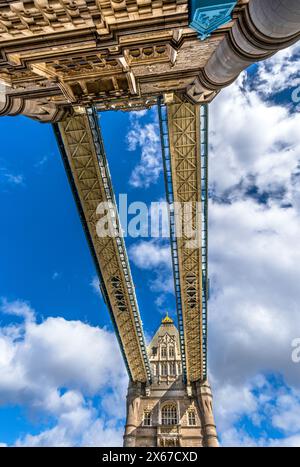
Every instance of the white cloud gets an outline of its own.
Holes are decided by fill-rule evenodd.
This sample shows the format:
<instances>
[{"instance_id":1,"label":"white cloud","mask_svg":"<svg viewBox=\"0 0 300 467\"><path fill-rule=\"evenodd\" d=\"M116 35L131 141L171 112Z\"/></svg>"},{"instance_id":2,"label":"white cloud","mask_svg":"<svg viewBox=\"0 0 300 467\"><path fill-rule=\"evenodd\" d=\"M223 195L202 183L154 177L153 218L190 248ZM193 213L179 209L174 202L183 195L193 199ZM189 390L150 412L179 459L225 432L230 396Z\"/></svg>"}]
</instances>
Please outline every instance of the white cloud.
<instances>
[{"instance_id":1,"label":"white cloud","mask_svg":"<svg viewBox=\"0 0 300 467\"><path fill-rule=\"evenodd\" d=\"M299 59L296 68L294 60L299 51L298 46L274 57L269 62L259 65L256 86L249 87L246 73L231 87L222 91L211 106L211 119L210 186L213 197L209 210L209 273L211 280L211 298L209 302L209 355L218 427L223 445L283 445L299 445L300 426L295 420L299 415L299 401L294 393L300 389L299 366L291 361L292 340L299 336L300 324L299 304L300 300L300 255L297 247L300 236L300 202L298 178L300 163L300 115L290 112L289 107L266 99L269 94L295 84L299 76ZM247 416L252 423L263 426L268 424L281 432L281 437L270 439L263 433L257 436L247 433L247 429L237 424ZM257 378L260 373L282 375L285 381L282 385L283 395L272 393L272 385L264 382L259 386ZM293 74L293 82L288 81L289 74ZM289 384L288 390L283 389L284 384Z\"/></svg>"},{"instance_id":2,"label":"white cloud","mask_svg":"<svg viewBox=\"0 0 300 467\"><path fill-rule=\"evenodd\" d=\"M266 61L259 64L257 75L252 84L259 93L265 98L272 96L273 93L284 91L290 88L297 87L300 83L299 68L300 46L299 42L289 48L282 50Z\"/></svg>"},{"instance_id":3,"label":"white cloud","mask_svg":"<svg viewBox=\"0 0 300 467\"><path fill-rule=\"evenodd\" d=\"M299 78L299 63L295 64L295 57L299 52L299 46L295 46L259 66L255 86L250 87L246 72L230 88L224 89L211 105L210 112L210 189L212 196L209 211L209 272L212 287L209 305L209 353L211 380L214 391L217 424L223 445L243 446L299 445L300 429L298 421L299 401L295 393L300 387L300 366L291 361L292 341L299 336L300 324L299 304L300 300L300 254L297 247L300 236L300 115L290 111L289 106L267 99L269 94L294 86ZM151 289L163 291L157 299L157 306L163 306L165 288L172 292L171 268L167 265L167 248L161 241L141 242L131 249L131 258L140 269L155 271L150 283ZM262 374L281 374L284 379L278 392ZM257 430L257 437L240 424L245 416ZM279 432L278 437L267 438L268 428ZM263 84L267 78L269 85ZM288 81L290 74L294 79Z\"/></svg>"},{"instance_id":4,"label":"white cloud","mask_svg":"<svg viewBox=\"0 0 300 467\"><path fill-rule=\"evenodd\" d=\"M24 176L21 174L16 174L12 173L5 168L1 167L3 168L0 168L0 183L4 184L13 185L23 185L24 183Z\"/></svg>"},{"instance_id":5,"label":"white cloud","mask_svg":"<svg viewBox=\"0 0 300 467\"><path fill-rule=\"evenodd\" d=\"M223 445L270 446L300 446L299 366L291 361L291 341L299 337L300 323L299 303L300 299L299 279L300 197L299 189L300 153L299 114L292 114L287 107L265 99L267 95L297 82L294 50L282 52L285 57L276 56L267 64L260 64L255 90L247 87L245 74L230 88L223 90L211 106L211 125L210 182L213 189L213 200L210 206L209 254L212 291L209 307L209 351L211 380L214 392L216 420ZM3 328L0 335L0 402L21 404L38 413L43 412L57 418L56 426L35 436L28 435L18 441L19 445L96 445L113 443L120 444L122 432L118 420L124 413L124 397L127 379L114 337L108 331L61 318L49 318L39 324L34 321L31 306L18 301L13 304L4 301L3 311L28 319L19 333L18 326ZM135 186L147 186L157 180L161 166L156 149L159 145L155 123L144 126L136 119L128 138L131 151L141 147L141 162L132 175L131 183ZM154 290L163 292L157 300L162 306L165 293L172 292L169 247L158 240L138 243L130 251L131 258L140 269L155 272L150 284ZM100 417L90 401L92 395L103 395ZM241 424L244 418L258 430L256 437ZM274 383L262 374L281 374L284 380ZM282 435L269 438L266 432L268 427ZM293 76L292 82L288 82L289 73ZM262 84L266 78L270 86ZM283 68L281 60L288 64ZM219 203L226 198L227 204Z\"/></svg>"},{"instance_id":6,"label":"white cloud","mask_svg":"<svg viewBox=\"0 0 300 467\"><path fill-rule=\"evenodd\" d=\"M122 445L123 430L123 426L117 425L113 417L111 422L107 422L103 419L96 416L96 410L87 404L82 397L67 393L63 397L67 396L72 399L66 410L61 410L59 414L57 423L53 428L45 430L37 435L32 435L28 434L16 441L16 446L37 446L41 447L46 446L72 446L76 445L85 446L101 446L105 447Z\"/></svg>"},{"instance_id":7,"label":"white cloud","mask_svg":"<svg viewBox=\"0 0 300 467\"><path fill-rule=\"evenodd\" d=\"M295 188L291 184L291 178L294 173L299 171L298 167L300 156L300 117L298 113L290 114L288 108L271 102L263 101L255 90L244 92L243 83L245 79L245 73L237 82L229 88L223 90L211 106L211 124L210 183L219 196L230 193L233 200L245 192L255 184L260 195L266 192L273 196L282 189L287 189L285 201L289 202Z\"/></svg>"},{"instance_id":8,"label":"white cloud","mask_svg":"<svg viewBox=\"0 0 300 467\"><path fill-rule=\"evenodd\" d=\"M90 284L90 285L95 293L100 296L101 296L101 292L99 282L99 278L96 276L94 276L91 281Z\"/></svg>"},{"instance_id":9,"label":"white cloud","mask_svg":"<svg viewBox=\"0 0 300 467\"><path fill-rule=\"evenodd\" d=\"M130 119L131 124L127 135L128 151L134 151L138 149L141 151L140 160L132 172L129 182L131 186L138 188L142 187L147 188L152 184L157 182L158 178L162 171L161 148L160 142L159 127L158 123L156 121L145 124L140 123L141 114L137 116L135 112Z\"/></svg>"},{"instance_id":10,"label":"white cloud","mask_svg":"<svg viewBox=\"0 0 300 467\"><path fill-rule=\"evenodd\" d=\"M215 413L217 421L217 427L223 438L223 434L226 434L239 419L241 414L250 416L257 410L258 404L253 394L252 394L250 385L240 386L236 386L228 382L218 386L214 381L215 392L214 390L215 409Z\"/></svg>"},{"instance_id":11,"label":"white cloud","mask_svg":"<svg viewBox=\"0 0 300 467\"><path fill-rule=\"evenodd\" d=\"M254 438L250 436L243 430L237 429L233 427L229 428L224 434L222 438L222 446L227 447L258 447L259 445L259 441Z\"/></svg>"},{"instance_id":12,"label":"white cloud","mask_svg":"<svg viewBox=\"0 0 300 467\"><path fill-rule=\"evenodd\" d=\"M299 449L300 445L300 435L294 435L296 436L292 436L281 439L270 439L269 444L270 447L291 447L289 448L298 447Z\"/></svg>"},{"instance_id":13,"label":"white cloud","mask_svg":"<svg viewBox=\"0 0 300 467\"><path fill-rule=\"evenodd\" d=\"M7 173L5 175L9 183L13 184L18 185L23 183L24 179L23 175L16 175Z\"/></svg>"},{"instance_id":14,"label":"white cloud","mask_svg":"<svg viewBox=\"0 0 300 467\"><path fill-rule=\"evenodd\" d=\"M296 394L283 394L279 396L276 405L277 413L273 414L272 420L273 426L280 429L284 432L289 434L294 433L298 433L300 439L300 396Z\"/></svg>"},{"instance_id":15,"label":"white cloud","mask_svg":"<svg viewBox=\"0 0 300 467\"><path fill-rule=\"evenodd\" d=\"M62 277L62 273L55 271L52 275L52 280L57 280L61 278Z\"/></svg>"},{"instance_id":16,"label":"white cloud","mask_svg":"<svg viewBox=\"0 0 300 467\"><path fill-rule=\"evenodd\" d=\"M151 270L154 268L160 267L162 266L171 269L171 257L170 248L169 244L162 244L161 242L154 240L148 241L141 241L131 246L129 251L130 257L136 266L142 269L146 269Z\"/></svg>"},{"instance_id":17,"label":"white cloud","mask_svg":"<svg viewBox=\"0 0 300 467\"><path fill-rule=\"evenodd\" d=\"M27 321L32 321L34 320L35 312L28 302L26 302L22 300L17 300L10 302L4 297L1 298L0 308L0 312L7 314L12 315L23 318Z\"/></svg>"},{"instance_id":18,"label":"white cloud","mask_svg":"<svg viewBox=\"0 0 300 467\"><path fill-rule=\"evenodd\" d=\"M262 375L258 375L250 381L239 386L226 383L221 387L220 385L215 392L215 399L218 400L215 413L219 431L222 435L222 446L300 446L299 409L299 394L291 390L282 382L269 380ZM268 437L267 433L269 428L273 431L277 431L277 437ZM252 427L250 432L256 432L255 436L248 434L248 427Z\"/></svg>"},{"instance_id":19,"label":"white cloud","mask_svg":"<svg viewBox=\"0 0 300 467\"><path fill-rule=\"evenodd\" d=\"M141 241L131 246L129 250L129 256L133 263L139 268L152 273L147 283L150 290L156 294L158 294L155 300L155 304L160 312L165 312L167 300L169 296L174 294L174 282L172 274L172 263L170 245L164 241L151 239L153 240Z\"/></svg>"},{"instance_id":20,"label":"white cloud","mask_svg":"<svg viewBox=\"0 0 300 467\"><path fill-rule=\"evenodd\" d=\"M46 164L46 163L48 160L48 156L44 155L46 156L44 156L33 165L37 168L40 167L41 167Z\"/></svg>"},{"instance_id":21,"label":"white cloud","mask_svg":"<svg viewBox=\"0 0 300 467\"><path fill-rule=\"evenodd\" d=\"M296 368L291 358L291 343L300 328L299 298L300 262L300 253L296 247L300 234L300 219L293 208L283 210L277 206L267 207L259 205L254 200L242 200L229 205L212 204L210 210L210 272L212 288L212 294L209 306L211 322L211 364L221 378L229 377L237 381L260 370L280 371L291 384L299 384L299 379Z\"/></svg>"},{"instance_id":22,"label":"white cloud","mask_svg":"<svg viewBox=\"0 0 300 467\"><path fill-rule=\"evenodd\" d=\"M84 433L82 441L82 446L98 446L109 447L122 446L123 442L124 426L119 427L111 426L108 424L104 424L103 420L97 419L89 428L89 430Z\"/></svg>"},{"instance_id":23,"label":"white cloud","mask_svg":"<svg viewBox=\"0 0 300 467\"><path fill-rule=\"evenodd\" d=\"M102 427L103 439L107 440L111 436L112 442L121 443L119 422L124 417L126 388L128 380L115 336L107 330L93 327L78 321L67 321L62 318L48 318L40 323L36 323L33 311L28 304L19 300L11 303L5 300L1 311L26 318L26 323L22 325L22 333L11 333L10 327L0 328L0 405L20 405L36 415L50 416L58 422L54 427L35 436L27 435L17 441L18 445L80 445L85 444L89 431L95 432L95 425ZM99 414L92 402L94 396L100 397ZM106 401L106 397L114 404L112 411ZM108 415L111 420L106 433ZM94 442L100 442L99 436Z\"/></svg>"},{"instance_id":24,"label":"white cloud","mask_svg":"<svg viewBox=\"0 0 300 467\"><path fill-rule=\"evenodd\" d=\"M156 277L149 282L150 288L152 291L157 292L162 294L158 296L158 305L161 301L163 303L165 302L167 298L167 294L174 294L174 282L173 278L168 271L164 269L156 272Z\"/></svg>"}]
</instances>

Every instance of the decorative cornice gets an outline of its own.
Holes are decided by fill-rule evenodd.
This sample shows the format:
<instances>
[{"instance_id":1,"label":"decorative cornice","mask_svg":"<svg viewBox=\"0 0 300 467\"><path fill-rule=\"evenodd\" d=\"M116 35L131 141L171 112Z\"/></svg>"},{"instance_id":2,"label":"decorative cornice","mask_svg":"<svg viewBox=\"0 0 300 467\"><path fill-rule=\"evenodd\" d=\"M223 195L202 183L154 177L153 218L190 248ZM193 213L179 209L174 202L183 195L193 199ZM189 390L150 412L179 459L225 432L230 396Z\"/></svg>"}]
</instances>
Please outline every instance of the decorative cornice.
<instances>
[{"instance_id":1,"label":"decorative cornice","mask_svg":"<svg viewBox=\"0 0 300 467\"><path fill-rule=\"evenodd\" d=\"M23 97L10 95L6 95L4 101L0 103L0 116L15 116L19 114L24 114L35 120L42 122L56 122L61 120L66 114L69 110L68 108L61 106L55 106L57 105L43 102L40 100L30 100Z\"/></svg>"}]
</instances>

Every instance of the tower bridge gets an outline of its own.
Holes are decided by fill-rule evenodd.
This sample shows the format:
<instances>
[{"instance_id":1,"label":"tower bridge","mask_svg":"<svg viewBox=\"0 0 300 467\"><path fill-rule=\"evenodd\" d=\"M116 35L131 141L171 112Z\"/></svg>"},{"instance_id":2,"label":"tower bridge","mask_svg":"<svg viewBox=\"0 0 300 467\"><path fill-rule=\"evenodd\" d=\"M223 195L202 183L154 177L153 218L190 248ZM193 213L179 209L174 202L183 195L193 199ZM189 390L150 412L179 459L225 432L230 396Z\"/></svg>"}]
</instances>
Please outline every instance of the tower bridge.
<instances>
[{"instance_id":1,"label":"tower bridge","mask_svg":"<svg viewBox=\"0 0 300 467\"><path fill-rule=\"evenodd\" d=\"M223 88L233 82L246 67L275 53L300 39L300 0L11 0L0 0L0 115L24 115L44 123L52 124L70 184L99 278L101 290L113 323L130 379L127 400L127 416L124 439L124 446L218 446L217 435L213 416L211 391L207 379L207 310L208 288L207 257L207 211L208 105ZM178 324L178 331L172 319L166 317L150 345L146 347L140 314L117 211L113 188L97 115L97 111L145 109L157 104L159 113L166 195L169 206L170 235ZM191 247L188 235L178 236L181 227L176 219L174 204L188 202L191 206L189 225L196 234L195 244ZM104 237L97 235L97 206L102 202L110 202L110 221L117 235Z\"/></svg>"}]
</instances>

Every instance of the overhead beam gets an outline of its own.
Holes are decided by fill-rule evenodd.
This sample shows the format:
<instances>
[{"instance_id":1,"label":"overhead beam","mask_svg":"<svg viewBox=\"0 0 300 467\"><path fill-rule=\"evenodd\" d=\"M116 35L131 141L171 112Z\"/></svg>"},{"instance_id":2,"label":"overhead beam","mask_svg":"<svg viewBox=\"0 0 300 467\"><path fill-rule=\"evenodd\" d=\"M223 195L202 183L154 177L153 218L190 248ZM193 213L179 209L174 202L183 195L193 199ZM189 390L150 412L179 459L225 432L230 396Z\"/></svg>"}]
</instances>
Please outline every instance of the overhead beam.
<instances>
[{"instance_id":1,"label":"overhead beam","mask_svg":"<svg viewBox=\"0 0 300 467\"><path fill-rule=\"evenodd\" d=\"M243 6L235 22L208 60L199 75L199 82L195 84L198 93L216 92L235 81L239 74L250 65L270 57L277 52L291 45L300 39L300 0L251 0Z\"/></svg>"},{"instance_id":2,"label":"overhead beam","mask_svg":"<svg viewBox=\"0 0 300 467\"><path fill-rule=\"evenodd\" d=\"M174 100L165 106L160 102L160 116L163 154L167 199L170 206L170 230L177 311L178 315L182 358L187 383L206 379L207 373L207 363L206 359L207 345L207 330L206 323L207 301L207 163L207 146L206 142L207 130L207 109L184 101L181 97L175 96ZM201 146L200 134L204 139ZM204 127L201 133L201 121Z\"/></svg>"},{"instance_id":3,"label":"overhead beam","mask_svg":"<svg viewBox=\"0 0 300 467\"><path fill-rule=\"evenodd\" d=\"M131 381L146 383L151 381L151 374L134 286L132 279L124 241L118 216L116 204L96 111L90 107L85 113L69 116L60 122L53 125L57 139L86 234L96 265L100 281L101 290L111 315ZM96 209L100 203L109 203L108 217L111 226L114 226L114 235L99 236L97 232L97 223L100 219Z\"/></svg>"}]
</instances>

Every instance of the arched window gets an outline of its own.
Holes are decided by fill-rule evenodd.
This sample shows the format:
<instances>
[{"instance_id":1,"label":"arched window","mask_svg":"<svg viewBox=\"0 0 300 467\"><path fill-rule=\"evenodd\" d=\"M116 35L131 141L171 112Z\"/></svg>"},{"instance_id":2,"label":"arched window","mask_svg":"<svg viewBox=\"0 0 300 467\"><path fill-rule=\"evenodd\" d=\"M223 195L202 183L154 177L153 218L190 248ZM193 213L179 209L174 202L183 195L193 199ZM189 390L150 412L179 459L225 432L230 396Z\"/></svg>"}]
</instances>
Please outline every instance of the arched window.
<instances>
[{"instance_id":1,"label":"arched window","mask_svg":"<svg viewBox=\"0 0 300 467\"><path fill-rule=\"evenodd\" d=\"M161 349L161 358L166 358L167 356L167 348L166 346L162 346Z\"/></svg>"},{"instance_id":2,"label":"arched window","mask_svg":"<svg viewBox=\"0 0 300 467\"><path fill-rule=\"evenodd\" d=\"M164 405L161 412L161 421L162 425L176 425L177 423L177 411L176 404L170 403L165 405Z\"/></svg>"},{"instance_id":3,"label":"arched window","mask_svg":"<svg viewBox=\"0 0 300 467\"><path fill-rule=\"evenodd\" d=\"M188 411L188 425L193 426L197 425L196 424L196 417L195 410L192 409Z\"/></svg>"},{"instance_id":4,"label":"arched window","mask_svg":"<svg viewBox=\"0 0 300 467\"><path fill-rule=\"evenodd\" d=\"M146 410L145 412L144 410L143 421L143 426L151 426L152 423L151 418L151 412L150 410Z\"/></svg>"},{"instance_id":5,"label":"arched window","mask_svg":"<svg viewBox=\"0 0 300 467\"><path fill-rule=\"evenodd\" d=\"M167 363L162 363L161 366L161 375L163 376L167 376L168 374L168 370Z\"/></svg>"},{"instance_id":6,"label":"arched window","mask_svg":"<svg viewBox=\"0 0 300 467\"><path fill-rule=\"evenodd\" d=\"M176 374L176 364L175 362L171 362L169 363L169 367L170 369L169 374L173 376Z\"/></svg>"},{"instance_id":7,"label":"arched window","mask_svg":"<svg viewBox=\"0 0 300 467\"><path fill-rule=\"evenodd\" d=\"M171 346L169 346L169 358L174 358L175 354L174 347L173 345Z\"/></svg>"}]
</instances>

